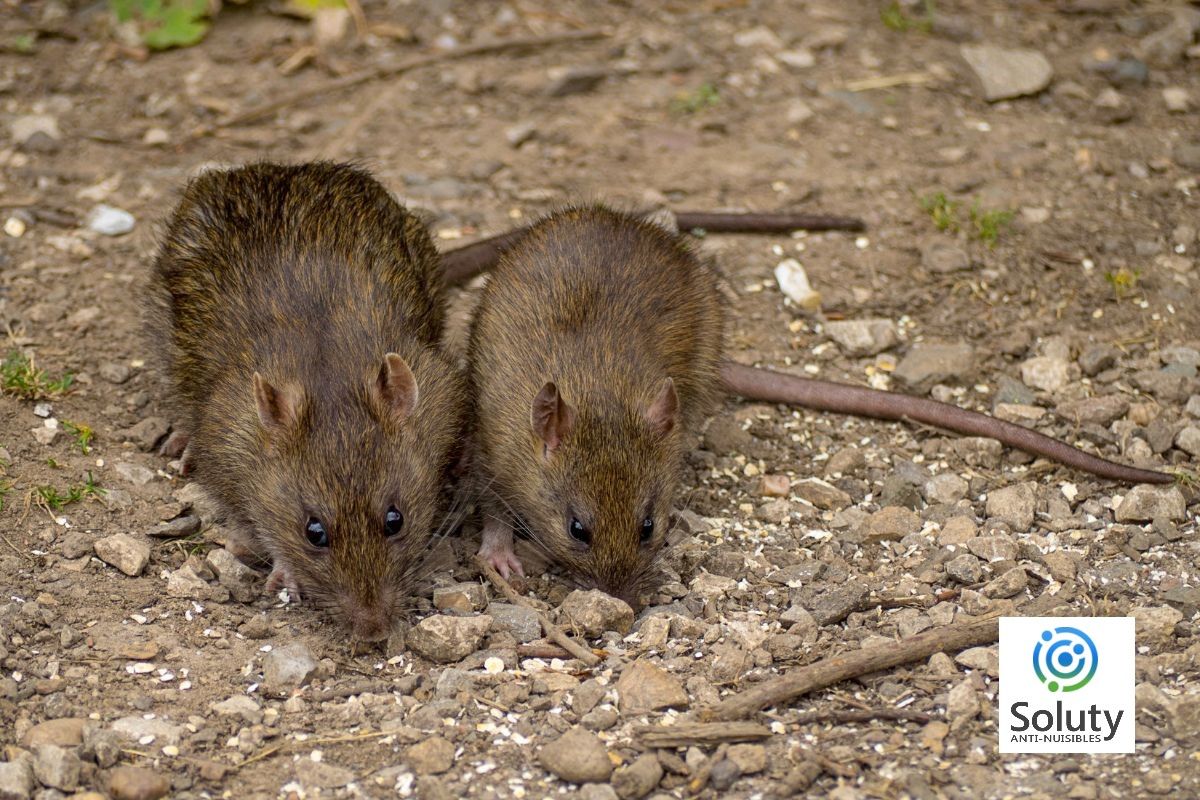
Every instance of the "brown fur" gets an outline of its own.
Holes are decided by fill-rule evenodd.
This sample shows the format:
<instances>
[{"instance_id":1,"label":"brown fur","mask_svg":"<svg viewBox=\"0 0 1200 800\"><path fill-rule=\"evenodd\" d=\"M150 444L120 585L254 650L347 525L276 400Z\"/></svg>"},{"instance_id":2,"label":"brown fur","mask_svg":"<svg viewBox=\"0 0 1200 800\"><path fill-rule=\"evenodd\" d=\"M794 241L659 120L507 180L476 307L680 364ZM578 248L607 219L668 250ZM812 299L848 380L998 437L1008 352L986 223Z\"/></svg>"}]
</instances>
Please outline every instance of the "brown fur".
<instances>
[{"instance_id":1,"label":"brown fur","mask_svg":"<svg viewBox=\"0 0 1200 800\"><path fill-rule=\"evenodd\" d=\"M190 438L189 453L195 476L233 522L248 531L273 560L277 571L306 597L332 609L362 639L382 638L409 596L411 578L443 517L442 493L464 422L463 379L438 347L445 315L437 255L426 230L363 171L331 163L294 166L258 164L228 171L206 173L189 184L171 221L150 278L151 328L164 355L178 413ZM307 543L304 526L311 515L325 523L331 545L322 551ZM385 539L384 515L393 504L405 515L401 533ZM408 383L416 384L415 410Z\"/></svg>"},{"instance_id":2,"label":"brown fur","mask_svg":"<svg viewBox=\"0 0 1200 800\"><path fill-rule=\"evenodd\" d=\"M546 552L582 582L631 599L646 579L663 541L683 459L686 432L710 413L718 396L723 320L716 275L677 238L657 227L601 206L566 210L541 221L502 258L482 294L470 339L472 397L476 403L476 457L487 513L517 521ZM559 417L545 404L555 399L542 388L553 382L570 423L558 442ZM567 534L572 514L591 530L591 548L581 546ZM640 545L640 522L648 515L654 520L654 539ZM672 379L679 412L673 415L665 379Z\"/></svg>"}]
</instances>

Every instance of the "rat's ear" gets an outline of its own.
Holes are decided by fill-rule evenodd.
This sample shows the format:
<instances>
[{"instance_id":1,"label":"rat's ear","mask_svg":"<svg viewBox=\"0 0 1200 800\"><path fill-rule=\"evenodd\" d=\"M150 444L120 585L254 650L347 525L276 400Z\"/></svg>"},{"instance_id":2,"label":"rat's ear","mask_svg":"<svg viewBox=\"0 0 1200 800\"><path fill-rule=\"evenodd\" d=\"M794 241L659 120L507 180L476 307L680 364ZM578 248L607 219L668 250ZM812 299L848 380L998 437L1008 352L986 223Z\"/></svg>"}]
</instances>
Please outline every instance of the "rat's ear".
<instances>
[{"instance_id":1,"label":"rat's ear","mask_svg":"<svg viewBox=\"0 0 1200 800\"><path fill-rule=\"evenodd\" d=\"M645 416L652 429L661 436L670 432L677 424L679 413L679 402L673 380L669 377L664 380L658 393L646 411Z\"/></svg>"},{"instance_id":2,"label":"rat's ear","mask_svg":"<svg viewBox=\"0 0 1200 800\"><path fill-rule=\"evenodd\" d=\"M398 353L390 352L385 355L379 374L372 389L383 409L397 421L405 420L415 410L418 400L418 389L415 377L405 360Z\"/></svg>"},{"instance_id":3,"label":"rat's ear","mask_svg":"<svg viewBox=\"0 0 1200 800\"><path fill-rule=\"evenodd\" d=\"M301 395L299 391L289 387L279 388L274 386L256 371L252 379L254 396L259 420L264 429L273 436L294 428L298 420Z\"/></svg>"},{"instance_id":4,"label":"rat's ear","mask_svg":"<svg viewBox=\"0 0 1200 800\"><path fill-rule=\"evenodd\" d=\"M547 382L534 398L531 411L531 421L533 432L543 442L544 451L547 455L557 449L561 442L570 432L574 424L575 412L562 398L553 382Z\"/></svg>"}]
</instances>

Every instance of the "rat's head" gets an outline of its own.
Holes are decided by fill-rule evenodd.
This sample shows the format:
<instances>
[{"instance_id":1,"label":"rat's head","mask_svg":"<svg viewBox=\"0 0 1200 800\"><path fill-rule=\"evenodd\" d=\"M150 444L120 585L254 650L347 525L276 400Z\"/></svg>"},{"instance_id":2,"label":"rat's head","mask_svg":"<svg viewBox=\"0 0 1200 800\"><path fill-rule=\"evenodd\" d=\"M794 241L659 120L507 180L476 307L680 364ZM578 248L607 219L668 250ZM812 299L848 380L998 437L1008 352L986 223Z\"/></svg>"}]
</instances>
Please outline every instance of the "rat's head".
<instances>
[{"instance_id":1,"label":"rat's head","mask_svg":"<svg viewBox=\"0 0 1200 800\"><path fill-rule=\"evenodd\" d=\"M547 383L531 401L532 448L539 467L535 512L524 519L533 537L584 586L598 588L637 606L637 595L652 578L656 559L663 548L682 455L679 400L672 379L666 378L652 395L632 405L604 392L579 398L575 407L564 398L554 383Z\"/></svg>"},{"instance_id":2,"label":"rat's head","mask_svg":"<svg viewBox=\"0 0 1200 800\"><path fill-rule=\"evenodd\" d=\"M457 372L436 354L421 354L421 382L401 355L389 353L354 385L327 385L307 390L294 383L273 383L256 372L253 377L253 392L264 455L261 490L251 519L273 555L276 566L305 598L329 609L359 640L385 639L408 601L415 573L429 549L431 538L447 526L443 489L461 432L462 391Z\"/></svg>"}]
</instances>

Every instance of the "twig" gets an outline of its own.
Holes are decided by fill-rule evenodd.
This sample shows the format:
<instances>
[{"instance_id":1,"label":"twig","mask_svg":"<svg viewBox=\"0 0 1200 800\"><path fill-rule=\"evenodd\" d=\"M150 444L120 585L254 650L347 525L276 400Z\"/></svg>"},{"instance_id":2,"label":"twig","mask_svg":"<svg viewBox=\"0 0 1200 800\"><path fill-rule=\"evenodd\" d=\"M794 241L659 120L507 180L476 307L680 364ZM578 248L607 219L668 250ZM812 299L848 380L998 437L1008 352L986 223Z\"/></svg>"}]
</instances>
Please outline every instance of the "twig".
<instances>
[{"instance_id":1,"label":"twig","mask_svg":"<svg viewBox=\"0 0 1200 800\"><path fill-rule=\"evenodd\" d=\"M669 726L643 726L634 733L646 747L659 748L684 747L695 745L700 746L709 746L730 742L752 741L770 738L772 734L769 728L754 722L722 722L718 723L681 723Z\"/></svg>"},{"instance_id":2,"label":"twig","mask_svg":"<svg viewBox=\"0 0 1200 800\"><path fill-rule=\"evenodd\" d=\"M338 160L350 146L366 124L377 117L379 109L392 100L394 87L389 87L373 95L371 99L338 133L335 138L327 143L320 152L320 158L327 160Z\"/></svg>"},{"instance_id":3,"label":"twig","mask_svg":"<svg viewBox=\"0 0 1200 800\"><path fill-rule=\"evenodd\" d=\"M536 48L566 42L576 42L606 37L608 33L594 29L572 31L537 37L521 37L477 44L411 57L394 64L377 66L278 96L274 99L218 120L217 127L231 127L247 124L281 109L318 96L351 88L371 81L393 77L411 70L437 63L510 50Z\"/></svg>"},{"instance_id":4,"label":"twig","mask_svg":"<svg viewBox=\"0 0 1200 800\"><path fill-rule=\"evenodd\" d=\"M911 72L852 81L845 84L843 88L850 92L856 92L895 87L895 86L923 84L931 81L935 78L931 73L923 72Z\"/></svg>"},{"instance_id":5,"label":"twig","mask_svg":"<svg viewBox=\"0 0 1200 800\"><path fill-rule=\"evenodd\" d=\"M710 212L682 211L674 213L676 225L681 231L688 232L699 229L712 233L786 234L796 230L837 230L862 231L866 224L858 218L824 215L783 212L773 213L745 212ZM446 285L457 285L494 266L503 252L514 245L524 234L527 228L518 228L442 253L443 280Z\"/></svg>"},{"instance_id":6,"label":"twig","mask_svg":"<svg viewBox=\"0 0 1200 800\"><path fill-rule=\"evenodd\" d=\"M479 570L500 593L511 603L532 609L537 615L543 630L548 638L565 649L573 657L582 661L588 666L594 666L602 660L589 650L572 639L548 618L544 612L535 607L515 591L507 581L490 565L480 558L476 557L475 562Z\"/></svg>"},{"instance_id":7,"label":"twig","mask_svg":"<svg viewBox=\"0 0 1200 800\"><path fill-rule=\"evenodd\" d=\"M766 707L790 702L810 692L822 689L852 678L925 659L938 652L955 651L996 641L998 634L998 617L990 616L969 622L933 628L903 641L863 649L826 658L793 671L727 698L712 708L701 711L698 716L703 721L725 721L743 719Z\"/></svg>"},{"instance_id":8,"label":"twig","mask_svg":"<svg viewBox=\"0 0 1200 800\"><path fill-rule=\"evenodd\" d=\"M568 658L572 655L561 647L557 645L546 642L539 643L534 641L533 643L517 645L517 652L519 656L525 657L549 659L556 658Z\"/></svg>"},{"instance_id":9,"label":"twig","mask_svg":"<svg viewBox=\"0 0 1200 800\"><path fill-rule=\"evenodd\" d=\"M930 721L930 715L918 712L901 709L867 709L865 710L840 710L804 712L794 719L788 721L792 724L803 725L817 723L845 724L886 720L926 723ZM717 723L725 725L730 723Z\"/></svg>"}]
</instances>

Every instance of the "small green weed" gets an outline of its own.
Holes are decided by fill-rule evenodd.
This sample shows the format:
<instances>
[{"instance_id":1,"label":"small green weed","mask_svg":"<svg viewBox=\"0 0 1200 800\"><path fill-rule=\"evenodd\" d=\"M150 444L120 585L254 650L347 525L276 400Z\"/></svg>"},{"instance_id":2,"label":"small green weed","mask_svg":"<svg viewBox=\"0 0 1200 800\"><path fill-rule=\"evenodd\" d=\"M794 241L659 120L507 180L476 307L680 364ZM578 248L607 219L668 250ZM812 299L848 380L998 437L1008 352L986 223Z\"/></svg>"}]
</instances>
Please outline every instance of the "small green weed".
<instances>
[{"instance_id":1,"label":"small green weed","mask_svg":"<svg viewBox=\"0 0 1200 800\"><path fill-rule=\"evenodd\" d=\"M96 481L91 471L88 471L86 480L82 483L68 486L63 492L50 485L37 486L34 490L38 504L53 512L57 512L66 506L79 502L86 497L102 495L105 491Z\"/></svg>"},{"instance_id":2,"label":"small green weed","mask_svg":"<svg viewBox=\"0 0 1200 800\"><path fill-rule=\"evenodd\" d=\"M1002 231L1010 225L1014 217L1014 212L1006 210L982 210L976 202L971 208L969 214L973 235L990 248L994 248Z\"/></svg>"},{"instance_id":3,"label":"small green weed","mask_svg":"<svg viewBox=\"0 0 1200 800\"><path fill-rule=\"evenodd\" d=\"M90 444L94 437L94 430L89 426L85 424L62 420L63 427L74 437L76 445L81 453L87 456L91 451Z\"/></svg>"},{"instance_id":4,"label":"small green weed","mask_svg":"<svg viewBox=\"0 0 1200 800\"><path fill-rule=\"evenodd\" d=\"M13 351L0 365L0 391L26 400L42 399L65 394L73 384L74 376L69 372L58 378L52 378L43 370L37 368L33 359L18 351Z\"/></svg>"},{"instance_id":5,"label":"small green weed","mask_svg":"<svg viewBox=\"0 0 1200 800\"><path fill-rule=\"evenodd\" d=\"M959 228L958 215L958 203L947 198L944 192L938 192L919 198L920 209L928 213L938 230L956 232Z\"/></svg>"},{"instance_id":6,"label":"small green weed","mask_svg":"<svg viewBox=\"0 0 1200 800\"><path fill-rule=\"evenodd\" d=\"M162 50L193 45L203 39L210 26L208 0L109 0L110 8L119 23L134 23L143 43L152 50Z\"/></svg>"},{"instance_id":7,"label":"small green weed","mask_svg":"<svg viewBox=\"0 0 1200 800\"><path fill-rule=\"evenodd\" d=\"M933 0L926 0L923 4L924 13L920 16L909 16L898 2L894 1L881 8L880 17L884 26L893 31L902 33L914 30L923 33L928 33L932 32L934 8Z\"/></svg>"},{"instance_id":8,"label":"small green weed","mask_svg":"<svg viewBox=\"0 0 1200 800\"><path fill-rule=\"evenodd\" d=\"M1141 270L1131 270L1126 267L1121 267L1114 271L1108 271L1104 273L1104 279L1111 286L1115 299L1120 301L1134 292L1141 274Z\"/></svg>"},{"instance_id":9,"label":"small green weed","mask_svg":"<svg viewBox=\"0 0 1200 800\"><path fill-rule=\"evenodd\" d=\"M718 90L711 82L705 82L692 91L681 93L675 97L671 104L671 112L678 114L693 114L710 107L717 105L720 101Z\"/></svg>"}]
</instances>

